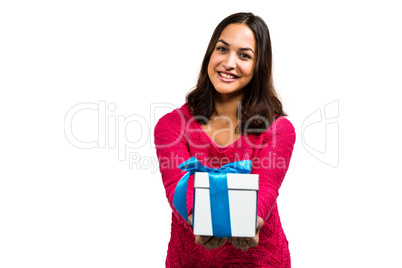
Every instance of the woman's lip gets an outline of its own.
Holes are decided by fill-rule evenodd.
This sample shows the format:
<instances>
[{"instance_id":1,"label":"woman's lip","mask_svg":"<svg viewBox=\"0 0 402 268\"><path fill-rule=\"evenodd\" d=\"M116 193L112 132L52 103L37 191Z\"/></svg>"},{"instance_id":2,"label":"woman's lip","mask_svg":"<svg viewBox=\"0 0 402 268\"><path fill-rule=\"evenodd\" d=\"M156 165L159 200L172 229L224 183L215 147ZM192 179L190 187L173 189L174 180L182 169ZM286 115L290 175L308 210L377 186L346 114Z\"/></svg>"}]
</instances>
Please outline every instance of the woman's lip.
<instances>
[{"instance_id":1,"label":"woman's lip","mask_svg":"<svg viewBox=\"0 0 402 268\"><path fill-rule=\"evenodd\" d=\"M226 78L222 76L221 76L220 72L217 72L218 76L219 79L224 82L233 82L239 78L236 76L234 77L236 78ZM235 76L233 74L227 73L228 74Z\"/></svg>"}]
</instances>

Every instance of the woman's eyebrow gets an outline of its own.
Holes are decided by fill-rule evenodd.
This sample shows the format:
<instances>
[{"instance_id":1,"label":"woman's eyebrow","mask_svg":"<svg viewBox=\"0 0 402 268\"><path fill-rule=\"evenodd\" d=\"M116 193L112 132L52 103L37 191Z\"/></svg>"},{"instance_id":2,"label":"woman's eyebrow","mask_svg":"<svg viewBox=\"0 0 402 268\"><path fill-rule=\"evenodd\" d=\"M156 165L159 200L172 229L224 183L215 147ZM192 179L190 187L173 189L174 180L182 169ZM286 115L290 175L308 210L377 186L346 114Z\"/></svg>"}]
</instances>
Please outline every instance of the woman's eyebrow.
<instances>
[{"instance_id":1,"label":"woman's eyebrow","mask_svg":"<svg viewBox=\"0 0 402 268\"><path fill-rule=\"evenodd\" d=\"M251 48L247 47L248 48L240 48L240 50L245 51L250 51L254 54L255 54L253 50Z\"/></svg>"},{"instance_id":2,"label":"woman's eyebrow","mask_svg":"<svg viewBox=\"0 0 402 268\"><path fill-rule=\"evenodd\" d=\"M254 54L255 54L253 50L251 48L247 47L245 48L240 48L240 50L245 51L250 51ZM230 47L229 43L228 43L225 41L221 39L217 41L220 42L229 47Z\"/></svg>"},{"instance_id":3,"label":"woman's eyebrow","mask_svg":"<svg viewBox=\"0 0 402 268\"><path fill-rule=\"evenodd\" d=\"M231 46L225 41L221 39L217 41L220 42L229 47Z\"/></svg>"}]
</instances>

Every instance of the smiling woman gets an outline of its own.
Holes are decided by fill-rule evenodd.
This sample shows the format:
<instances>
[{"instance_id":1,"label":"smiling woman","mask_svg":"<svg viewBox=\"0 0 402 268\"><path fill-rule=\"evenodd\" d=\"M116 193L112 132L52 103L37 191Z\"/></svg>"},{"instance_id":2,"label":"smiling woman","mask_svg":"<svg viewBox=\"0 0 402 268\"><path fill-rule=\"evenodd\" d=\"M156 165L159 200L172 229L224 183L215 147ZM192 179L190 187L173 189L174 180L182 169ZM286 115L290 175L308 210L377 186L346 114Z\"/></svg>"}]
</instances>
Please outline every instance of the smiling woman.
<instances>
[{"instance_id":1,"label":"smiling woman","mask_svg":"<svg viewBox=\"0 0 402 268\"><path fill-rule=\"evenodd\" d=\"M205 55L196 87L187 95L185 105L163 116L156 125L154 134L159 166L168 201L172 208L172 227L165 267L290 267L290 255L287 240L281 224L276 201L281 184L288 169L295 141L295 132L292 124L285 118L285 114L273 86L271 45L268 28L261 18L250 13L236 13L224 19L215 29ZM175 193L186 173L177 166L195 156L203 166L213 169L218 169L228 163L244 160L251 161L251 174L258 174L259 182L257 217L257 226L254 237L226 237L194 235L192 231L193 175L188 177L187 197L182 204L180 211L176 208Z\"/></svg>"}]
</instances>

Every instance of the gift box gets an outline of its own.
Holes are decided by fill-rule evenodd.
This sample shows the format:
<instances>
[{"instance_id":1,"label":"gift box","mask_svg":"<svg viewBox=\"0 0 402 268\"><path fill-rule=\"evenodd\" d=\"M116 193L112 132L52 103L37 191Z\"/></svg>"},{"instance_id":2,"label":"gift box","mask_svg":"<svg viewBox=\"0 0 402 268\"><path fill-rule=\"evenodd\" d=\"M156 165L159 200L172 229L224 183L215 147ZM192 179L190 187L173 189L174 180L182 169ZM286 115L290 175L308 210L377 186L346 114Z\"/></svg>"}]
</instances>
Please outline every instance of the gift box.
<instances>
[{"instance_id":1,"label":"gift box","mask_svg":"<svg viewBox=\"0 0 402 268\"><path fill-rule=\"evenodd\" d=\"M217 174L211 174L207 172L195 172L194 183L193 212L193 230L195 235L200 235L224 237L254 237L256 232L257 218L258 184L258 174L239 174L235 173ZM216 181L220 182L226 190L217 191L211 187L217 188Z\"/></svg>"}]
</instances>

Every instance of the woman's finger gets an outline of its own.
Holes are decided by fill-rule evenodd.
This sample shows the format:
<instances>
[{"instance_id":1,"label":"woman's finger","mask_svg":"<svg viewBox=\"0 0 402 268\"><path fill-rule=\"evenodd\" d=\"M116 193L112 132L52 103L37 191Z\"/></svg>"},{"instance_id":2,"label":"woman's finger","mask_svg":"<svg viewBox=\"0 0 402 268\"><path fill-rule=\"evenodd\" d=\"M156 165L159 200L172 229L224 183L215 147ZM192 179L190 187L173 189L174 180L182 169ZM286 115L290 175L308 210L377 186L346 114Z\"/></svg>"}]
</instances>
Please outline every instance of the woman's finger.
<instances>
[{"instance_id":1,"label":"woman's finger","mask_svg":"<svg viewBox=\"0 0 402 268\"><path fill-rule=\"evenodd\" d=\"M204 244L204 248L208 250L212 249L217 247L218 239L217 237L212 237L209 241Z\"/></svg>"},{"instance_id":2,"label":"woman's finger","mask_svg":"<svg viewBox=\"0 0 402 268\"><path fill-rule=\"evenodd\" d=\"M223 246L226 240L227 239L217 237L213 237L207 241L204 245L205 249L209 250L212 249L217 248Z\"/></svg>"},{"instance_id":3,"label":"woman's finger","mask_svg":"<svg viewBox=\"0 0 402 268\"><path fill-rule=\"evenodd\" d=\"M238 248L238 243L239 245L238 241L238 237L231 237L228 239L229 241L233 246L233 247Z\"/></svg>"},{"instance_id":4,"label":"woman's finger","mask_svg":"<svg viewBox=\"0 0 402 268\"><path fill-rule=\"evenodd\" d=\"M259 240L259 236L258 233L255 237L246 239L246 241L249 247L256 247L258 244Z\"/></svg>"},{"instance_id":5,"label":"woman's finger","mask_svg":"<svg viewBox=\"0 0 402 268\"><path fill-rule=\"evenodd\" d=\"M245 238L240 238L239 241L239 248L244 251L247 251L250 246L249 245Z\"/></svg>"},{"instance_id":6,"label":"woman's finger","mask_svg":"<svg viewBox=\"0 0 402 268\"><path fill-rule=\"evenodd\" d=\"M196 235L195 238L195 242L199 245L206 245L204 244L208 243L209 240L212 239L212 236L202 236Z\"/></svg>"}]
</instances>

